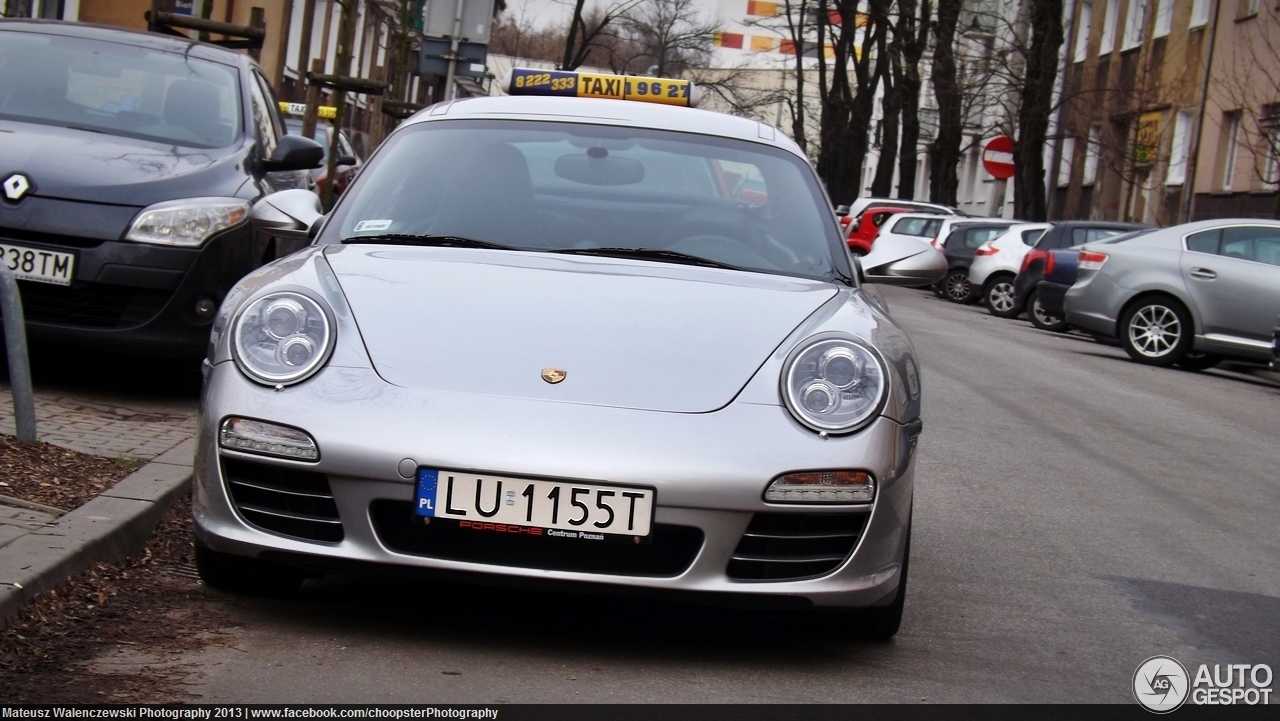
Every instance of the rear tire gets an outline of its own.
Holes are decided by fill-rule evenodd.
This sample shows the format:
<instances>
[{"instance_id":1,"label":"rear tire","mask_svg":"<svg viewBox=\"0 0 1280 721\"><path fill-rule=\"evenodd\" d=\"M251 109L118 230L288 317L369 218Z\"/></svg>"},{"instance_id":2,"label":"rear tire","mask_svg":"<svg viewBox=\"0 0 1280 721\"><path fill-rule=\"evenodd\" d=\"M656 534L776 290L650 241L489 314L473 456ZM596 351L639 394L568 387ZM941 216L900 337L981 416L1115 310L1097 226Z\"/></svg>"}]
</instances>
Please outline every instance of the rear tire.
<instances>
[{"instance_id":1,"label":"rear tire","mask_svg":"<svg viewBox=\"0 0 1280 721\"><path fill-rule=\"evenodd\" d=\"M197 541L195 545L195 563L201 580L211 587L227 591L252 595L280 596L295 593L306 578L306 574L299 569L260 559L226 554L212 550Z\"/></svg>"},{"instance_id":2,"label":"rear tire","mask_svg":"<svg viewBox=\"0 0 1280 721\"><path fill-rule=\"evenodd\" d=\"M1042 330L1053 332L1064 332L1068 330L1068 326L1063 318L1047 313L1039 303L1038 291L1033 291L1028 301L1028 316L1032 324Z\"/></svg>"},{"instance_id":3,"label":"rear tire","mask_svg":"<svg viewBox=\"0 0 1280 721\"><path fill-rule=\"evenodd\" d=\"M1183 361L1191 349L1193 329L1190 315L1180 302L1164 296L1152 296L1138 300L1126 309L1121 319L1119 333L1122 347L1134 361L1149 365L1168 367Z\"/></svg>"},{"instance_id":4,"label":"rear tire","mask_svg":"<svg viewBox=\"0 0 1280 721\"><path fill-rule=\"evenodd\" d=\"M952 269L943 280L942 284L946 299L952 302L960 304L970 304L974 301L972 285L969 280L967 269Z\"/></svg>"},{"instance_id":5,"label":"rear tire","mask_svg":"<svg viewBox=\"0 0 1280 721\"><path fill-rule=\"evenodd\" d=\"M1014 289L1015 276L1005 273L989 280L984 287L983 294L983 300L991 314L1003 318L1015 318L1020 314L1022 309L1018 306Z\"/></svg>"}]
</instances>

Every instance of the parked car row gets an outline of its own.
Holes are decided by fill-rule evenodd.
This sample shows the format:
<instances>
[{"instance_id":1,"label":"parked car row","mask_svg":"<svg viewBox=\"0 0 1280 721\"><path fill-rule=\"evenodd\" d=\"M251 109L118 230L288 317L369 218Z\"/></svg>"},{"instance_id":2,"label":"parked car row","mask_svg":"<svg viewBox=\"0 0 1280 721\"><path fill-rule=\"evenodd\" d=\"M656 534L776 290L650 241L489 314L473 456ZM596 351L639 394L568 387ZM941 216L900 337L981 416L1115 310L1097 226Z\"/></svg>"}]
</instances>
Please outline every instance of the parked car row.
<instances>
[{"instance_id":1,"label":"parked car row","mask_svg":"<svg viewBox=\"0 0 1280 721\"><path fill-rule=\"evenodd\" d=\"M992 315L1013 319L1025 313L1032 324L1046 331L1082 330L1104 341L1116 341L1133 360L1146 364L1204 371L1227 359L1280 364L1280 239L1280 221L1229 219L1196 222L1167 228L1105 221L1069 221L999 225L994 221L958 222L942 242L951 269L936 293L956 303L983 302ZM995 235L975 247L975 241L985 235Z\"/></svg>"}]
</instances>

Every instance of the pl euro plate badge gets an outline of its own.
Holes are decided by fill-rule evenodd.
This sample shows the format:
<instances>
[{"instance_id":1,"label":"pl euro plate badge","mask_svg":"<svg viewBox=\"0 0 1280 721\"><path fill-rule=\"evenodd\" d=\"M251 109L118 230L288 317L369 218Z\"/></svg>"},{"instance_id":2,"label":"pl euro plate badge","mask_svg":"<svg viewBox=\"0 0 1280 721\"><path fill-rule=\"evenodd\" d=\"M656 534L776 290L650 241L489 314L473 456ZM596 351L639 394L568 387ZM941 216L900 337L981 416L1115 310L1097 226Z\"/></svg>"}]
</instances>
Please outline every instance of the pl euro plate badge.
<instances>
[{"instance_id":1,"label":"pl euro plate badge","mask_svg":"<svg viewBox=\"0 0 1280 721\"><path fill-rule=\"evenodd\" d=\"M540 537L635 543L646 542L651 532L656 493L652 488L514 478L421 468L417 472L415 514L423 519L452 520L461 529Z\"/></svg>"}]
</instances>

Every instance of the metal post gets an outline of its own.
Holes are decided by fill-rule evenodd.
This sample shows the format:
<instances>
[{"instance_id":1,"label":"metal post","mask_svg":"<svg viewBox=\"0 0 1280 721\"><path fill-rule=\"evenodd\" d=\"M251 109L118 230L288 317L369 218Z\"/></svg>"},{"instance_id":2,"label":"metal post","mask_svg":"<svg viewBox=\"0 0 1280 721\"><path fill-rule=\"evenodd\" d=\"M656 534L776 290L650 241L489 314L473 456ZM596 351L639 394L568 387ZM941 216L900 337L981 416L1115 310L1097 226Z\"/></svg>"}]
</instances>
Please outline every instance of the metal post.
<instances>
[{"instance_id":1,"label":"metal post","mask_svg":"<svg viewBox=\"0 0 1280 721\"><path fill-rule=\"evenodd\" d=\"M35 443L37 436L33 394L28 357L24 318L18 286L12 272L0 264L0 311L3 315L4 334L7 351L10 385L13 398L17 437L21 443Z\"/></svg>"},{"instance_id":2,"label":"metal post","mask_svg":"<svg viewBox=\"0 0 1280 721\"><path fill-rule=\"evenodd\" d=\"M456 67L460 41L459 36L464 8L464 0L457 0L450 49L450 58L445 90L445 100L452 100L457 97L456 88Z\"/></svg>"}]
</instances>

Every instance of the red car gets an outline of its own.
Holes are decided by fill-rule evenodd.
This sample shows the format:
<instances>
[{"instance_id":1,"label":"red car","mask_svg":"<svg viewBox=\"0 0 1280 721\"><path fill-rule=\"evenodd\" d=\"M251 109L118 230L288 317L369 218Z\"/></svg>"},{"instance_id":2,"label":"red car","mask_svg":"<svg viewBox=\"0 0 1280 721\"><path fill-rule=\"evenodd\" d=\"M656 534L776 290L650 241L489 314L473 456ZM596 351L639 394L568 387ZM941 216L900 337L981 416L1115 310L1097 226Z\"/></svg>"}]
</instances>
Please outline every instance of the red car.
<instances>
[{"instance_id":1,"label":"red car","mask_svg":"<svg viewBox=\"0 0 1280 721\"><path fill-rule=\"evenodd\" d=\"M892 215L914 211L910 208L891 206L873 205L866 208L855 218L846 224L849 229L846 239L850 252L856 255L865 255L870 251L875 239L878 235L880 228ZM841 223L845 226L845 219L841 218Z\"/></svg>"}]
</instances>

